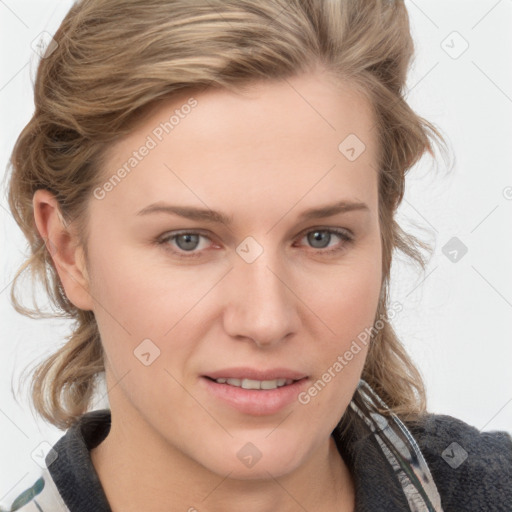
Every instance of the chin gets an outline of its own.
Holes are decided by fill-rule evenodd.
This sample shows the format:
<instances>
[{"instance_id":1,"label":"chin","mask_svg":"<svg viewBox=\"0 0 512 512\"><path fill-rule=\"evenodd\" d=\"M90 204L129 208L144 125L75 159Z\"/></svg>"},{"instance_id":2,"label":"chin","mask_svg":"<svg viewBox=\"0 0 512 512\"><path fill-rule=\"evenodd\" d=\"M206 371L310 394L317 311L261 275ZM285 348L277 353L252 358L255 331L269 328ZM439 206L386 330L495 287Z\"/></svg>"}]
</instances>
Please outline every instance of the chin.
<instances>
[{"instance_id":1,"label":"chin","mask_svg":"<svg viewBox=\"0 0 512 512\"><path fill-rule=\"evenodd\" d=\"M219 467L216 473L223 477L229 476L230 479L243 481L262 480L268 480L274 478L279 478L289 474L298 468L296 465L286 465L279 461L268 461L265 463L261 460L251 468L245 467L241 467L241 465L228 465Z\"/></svg>"},{"instance_id":2,"label":"chin","mask_svg":"<svg viewBox=\"0 0 512 512\"><path fill-rule=\"evenodd\" d=\"M229 474L229 479L250 480L258 480L281 477L294 471L301 465L307 454L296 449L300 446L304 450L304 445L300 443L285 445L274 445L268 442L250 442L236 443L236 447L224 450L220 454L211 453L212 457L207 460L199 460L207 469L224 477Z\"/></svg>"}]
</instances>

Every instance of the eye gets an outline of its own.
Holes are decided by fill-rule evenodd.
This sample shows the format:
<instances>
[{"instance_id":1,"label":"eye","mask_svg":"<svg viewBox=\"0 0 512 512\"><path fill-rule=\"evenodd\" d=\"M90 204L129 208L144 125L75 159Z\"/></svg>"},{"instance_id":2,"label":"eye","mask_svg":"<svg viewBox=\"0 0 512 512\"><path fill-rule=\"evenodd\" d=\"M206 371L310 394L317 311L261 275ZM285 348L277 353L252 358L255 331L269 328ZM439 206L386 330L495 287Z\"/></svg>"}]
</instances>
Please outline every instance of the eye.
<instances>
[{"instance_id":1,"label":"eye","mask_svg":"<svg viewBox=\"0 0 512 512\"><path fill-rule=\"evenodd\" d=\"M165 249L177 254L180 257L196 257L201 256L200 251L194 251L199 247L201 238L209 240L211 239L205 235L198 232L190 231L185 231L181 232L168 234L167 235L159 239L157 243L164 246Z\"/></svg>"},{"instance_id":2,"label":"eye","mask_svg":"<svg viewBox=\"0 0 512 512\"><path fill-rule=\"evenodd\" d=\"M301 239L307 239L307 241L317 253L328 254L336 253L345 249L346 244L353 242L353 236L348 231L336 228L319 228L308 231ZM329 243L333 240L333 236L342 240L342 243L328 249Z\"/></svg>"},{"instance_id":3,"label":"eye","mask_svg":"<svg viewBox=\"0 0 512 512\"><path fill-rule=\"evenodd\" d=\"M156 240L156 243L179 257L186 258L190 258L201 257L205 246L201 247L201 239L212 241L210 237L197 231L183 231L181 232L171 232ZM346 245L353 242L354 238L348 231L336 228L316 228L305 233L299 240L307 239L307 242L311 245L314 252L322 254L332 254L344 250ZM333 248L329 244L335 237L343 242L336 244Z\"/></svg>"}]
</instances>

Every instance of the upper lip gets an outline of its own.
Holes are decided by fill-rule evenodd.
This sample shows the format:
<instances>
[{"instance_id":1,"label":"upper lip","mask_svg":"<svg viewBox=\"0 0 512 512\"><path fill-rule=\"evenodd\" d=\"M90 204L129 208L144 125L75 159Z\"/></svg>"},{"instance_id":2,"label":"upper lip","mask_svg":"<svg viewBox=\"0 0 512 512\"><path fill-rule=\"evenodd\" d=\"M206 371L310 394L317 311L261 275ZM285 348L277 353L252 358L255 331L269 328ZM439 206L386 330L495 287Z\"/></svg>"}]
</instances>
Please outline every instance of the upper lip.
<instances>
[{"instance_id":1,"label":"upper lip","mask_svg":"<svg viewBox=\"0 0 512 512\"><path fill-rule=\"evenodd\" d=\"M259 380L259 381L274 380L281 378L295 380L299 380L308 376L301 372L286 368L276 368L265 370L258 369L247 367L232 367L210 372L204 376L212 379L227 378Z\"/></svg>"}]
</instances>

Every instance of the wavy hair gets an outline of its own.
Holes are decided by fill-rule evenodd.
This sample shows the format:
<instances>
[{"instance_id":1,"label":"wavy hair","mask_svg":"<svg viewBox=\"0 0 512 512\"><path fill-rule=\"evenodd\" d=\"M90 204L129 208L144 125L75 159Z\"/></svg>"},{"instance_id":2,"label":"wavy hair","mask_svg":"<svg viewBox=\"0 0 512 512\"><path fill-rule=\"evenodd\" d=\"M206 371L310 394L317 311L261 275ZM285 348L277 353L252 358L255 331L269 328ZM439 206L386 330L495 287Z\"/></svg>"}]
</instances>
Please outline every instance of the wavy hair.
<instances>
[{"instance_id":1,"label":"wavy hair","mask_svg":"<svg viewBox=\"0 0 512 512\"><path fill-rule=\"evenodd\" d=\"M48 248L35 226L32 198L37 189L49 189L57 198L64 221L76 224L81 243L87 253L87 206L93 191L102 181L102 161L109 146L132 130L148 110L175 93L215 87L237 91L257 80L281 80L320 68L340 83L348 83L365 95L373 109L380 148L378 167L379 215L383 252L381 293L375 319L387 318L389 307L389 278L393 253L397 248L424 269L427 261L422 251L432 249L424 242L403 231L395 220L395 213L403 198L406 172L427 152L434 156L433 143L445 149L445 142L436 127L415 113L405 100L405 82L414 51L407 10L402 0L80 0L73 5L54 36L55 43L39 63L34 88L35 111L15 143L10 162L8 201L14 218L27 239L30 253L17 272L11 288L11 300L17 312L33 318L63 317L73 321L73 327L63 346L36 367L31 380L31 400L39 415L62 430L69 427L90 408L98 377L104 372L103 349L94 313L76 308L65 295ZM426 411L426 394L422 377L388 320L372 336L362 376L396 414L413 419ZM19 278L29 269L32 281L43 284L52 311L43 312L36 303L33 310L23 305L18 296Z\"/></svg>"}]
</instances>

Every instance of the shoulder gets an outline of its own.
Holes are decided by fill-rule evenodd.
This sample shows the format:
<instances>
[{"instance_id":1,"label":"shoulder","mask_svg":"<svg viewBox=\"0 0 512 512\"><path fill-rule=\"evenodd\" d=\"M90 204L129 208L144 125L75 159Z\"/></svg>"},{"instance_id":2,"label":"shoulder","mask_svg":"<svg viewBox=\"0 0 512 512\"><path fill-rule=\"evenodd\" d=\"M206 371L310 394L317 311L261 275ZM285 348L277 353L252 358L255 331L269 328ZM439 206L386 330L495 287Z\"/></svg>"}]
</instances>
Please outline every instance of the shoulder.
<instances>
[{"instance_id":1,"label":"shoulder","mask_svg":"<svg viewBox=\"0 0 512 512\"><path fill-rule=\"evenodd\" d=\"M444 510L478 511L476 510L497 511L512 510L512 437L508 432L502 431L483 432L459 419L447 415L427 414L420 421L412 423L404 422L415 439L424 456L440 494Z\"/></svg>"},{"instance_id":2,"label":"shoulder","mask_svg":"<svg viewBox=\"0 0 512 512\"><path fill-rule=\"evenodd\" d=\"M65 505L47 469L44 469L36 481L17 496L7 508L0 506L0 512L69 512L69 510Z\"/></svg>"}]
</instances>

